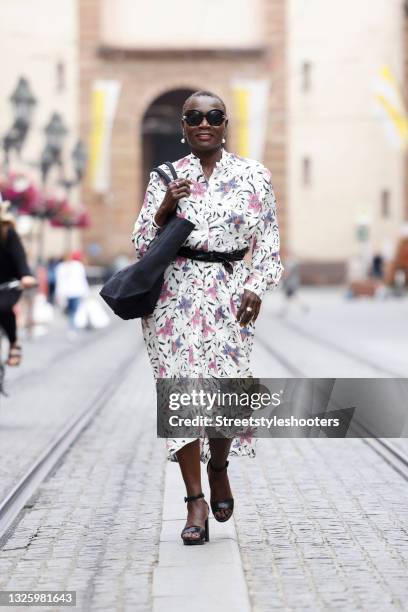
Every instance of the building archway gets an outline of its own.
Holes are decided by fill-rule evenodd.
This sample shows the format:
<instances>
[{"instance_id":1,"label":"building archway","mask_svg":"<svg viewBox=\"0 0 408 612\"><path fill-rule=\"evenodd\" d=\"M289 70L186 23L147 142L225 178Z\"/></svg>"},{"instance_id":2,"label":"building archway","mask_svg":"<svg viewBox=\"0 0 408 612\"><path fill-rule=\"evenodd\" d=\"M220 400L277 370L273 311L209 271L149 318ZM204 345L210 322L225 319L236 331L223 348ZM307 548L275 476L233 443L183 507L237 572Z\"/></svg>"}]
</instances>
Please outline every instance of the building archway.
<instances>
[{"instance_id":1,"label":"building archway","mask_svg":"<svg viewBox=\"0 0 408 612\"><path fill-rule=\"evenodd\" d=\"M167 92L156 98L145 112L142 123L143 186L146 187L151 169L165 161L172 161L181 158L189 153L188 146L180 142L182 136L180 127L181 109L185 99L195 90L189 89L176 89Z\"/></svg>"}]
</instances>

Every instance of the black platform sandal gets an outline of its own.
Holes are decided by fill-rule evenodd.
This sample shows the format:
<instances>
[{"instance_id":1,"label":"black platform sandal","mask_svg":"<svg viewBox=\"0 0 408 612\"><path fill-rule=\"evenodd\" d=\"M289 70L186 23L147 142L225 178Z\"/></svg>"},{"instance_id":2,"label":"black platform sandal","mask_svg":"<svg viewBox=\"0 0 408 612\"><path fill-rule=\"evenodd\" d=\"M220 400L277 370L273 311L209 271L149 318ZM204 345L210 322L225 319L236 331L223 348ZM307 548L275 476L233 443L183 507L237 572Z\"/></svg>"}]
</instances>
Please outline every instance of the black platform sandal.
<instances>
[{"instance_id":1,"label":"black platform sandal","mask_svg":"<svg viewBox=\"0 0 408 612\"><path fill-rule=\"evenodd\" d=\"M209 541L209 531L208 516L207 516L204 527L194 526L185 527L181 533L181 537L185 545L201 545ZM184 497L184 502L191 502L205 497L202 492L195 496ZM199 538L184 537L182 536L187 533L199 533Z\"/></svg>"},{"instance_id":2,"label":"black platform sandal","mask_svg":"<svg viewBox=\"0 0 408 612\"><path fill-rule=\"evenodd\" d=\"M7 363L7 365L12 366L19 366L21 362L22 358L22 349L21 345L16 343L10 346L9 351Z\"/></svg>"},{"instance_id":3,"label":"black platform sandal","mask_svg":"<svg viewBox=\"0 0 408 612\"><path fill-rule=\"evenodd\" d=\"M224 522L228 521L231 517L233 513L234 505L234 501L233 497L228 499L221 500L215 501L210 501L211 508L215 519L219 522ZM210 466L212 471L220 473L227 469L229 463L228 459L225 464L223 468L215 468L212 464L210 459L207 464L207 474ZM230 515L225 518L217 518L216 513L223 510L230 510Z\"/></svg>"}]
</instances>

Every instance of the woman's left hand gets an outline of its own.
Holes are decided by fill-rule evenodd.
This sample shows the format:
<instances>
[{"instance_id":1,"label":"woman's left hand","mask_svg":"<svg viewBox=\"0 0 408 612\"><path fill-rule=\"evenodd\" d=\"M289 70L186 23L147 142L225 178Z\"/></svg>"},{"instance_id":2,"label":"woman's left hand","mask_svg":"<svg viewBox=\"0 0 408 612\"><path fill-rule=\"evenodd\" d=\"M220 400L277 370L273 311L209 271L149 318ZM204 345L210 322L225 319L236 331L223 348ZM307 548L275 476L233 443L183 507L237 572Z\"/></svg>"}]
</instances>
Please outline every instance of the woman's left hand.
<instances>
[{"instance_id":1,"label":"woman's left hand","mask_svg":"<svg viewBox=\"0 0 408 612\"><path fill-rule=\"evenodd\" d=\"M260 309L262 300L260 299L258 295L253 292L245 289L242 299L241 304L238 310L236 318L239 323L241 327L245 327L251 322L255 322L258 316Z\"/></svg>"}]
</instances>

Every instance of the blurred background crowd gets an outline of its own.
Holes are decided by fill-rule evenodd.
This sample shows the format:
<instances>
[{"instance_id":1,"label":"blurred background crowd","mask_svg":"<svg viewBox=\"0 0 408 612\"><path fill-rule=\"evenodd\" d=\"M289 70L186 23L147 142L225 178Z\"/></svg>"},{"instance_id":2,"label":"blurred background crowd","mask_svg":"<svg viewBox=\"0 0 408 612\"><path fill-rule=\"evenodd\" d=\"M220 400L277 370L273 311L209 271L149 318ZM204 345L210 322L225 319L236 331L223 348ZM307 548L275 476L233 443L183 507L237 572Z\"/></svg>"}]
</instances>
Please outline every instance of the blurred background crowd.
<instances>
[{"instance_id":1,"label":"blurred background crowd","mask_svg":"<svg viewBox=\"0 0 408 612\"><path fill-rule=\"evenodd\" d=\"M1 0L0 45L3 61L0 76L0 190L3 200L10 202L18 231L40 284L35 303L21 319L47 327L55 304L58 263L85 265L87 287L96 285L132 260L130 235L141 204L150 169L161 162L178 158L190 152L180 141L180 107L186 96L198 89L214 90L226 101L230 120L227 149L243 156L260 160L271 170L277 201L285 275L282 286L287 299L294 299L300 286L342 286L346 297L380 299L404 296L408 281L408 187L407 156L408 134L408 2L401 0L346 0L334 3L323 0L199 0L143 3L136 0ZM79 305L87 293L84 280L74 312L79 326ZM60 290L61 308L73 319L73 310ZM95 326L103 326L104 313L95 306Z\"/></svg>"}]
</instances>

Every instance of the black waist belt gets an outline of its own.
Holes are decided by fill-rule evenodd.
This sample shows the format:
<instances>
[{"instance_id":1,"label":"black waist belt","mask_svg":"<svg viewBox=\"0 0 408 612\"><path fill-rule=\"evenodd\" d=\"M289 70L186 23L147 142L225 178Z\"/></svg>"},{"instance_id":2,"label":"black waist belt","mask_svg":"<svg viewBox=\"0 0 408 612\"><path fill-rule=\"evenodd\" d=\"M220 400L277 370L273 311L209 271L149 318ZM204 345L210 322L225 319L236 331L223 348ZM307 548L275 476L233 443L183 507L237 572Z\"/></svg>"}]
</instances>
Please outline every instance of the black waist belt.
<instances>
[{"instance_id":1,"label":"black waist belt","mask_svg":"<svg viewBox=\"0 0 408 612\"><path fill-rule=\"evenodd\" d=\"M233 271L230 262L242 260L249 249L249 246L243 249L230 252L205 251L192 249L188 247L181 247L177 253L177 255L191 259L206 262L222 263L229 273Z\"/></svg>"}]
</instances>

